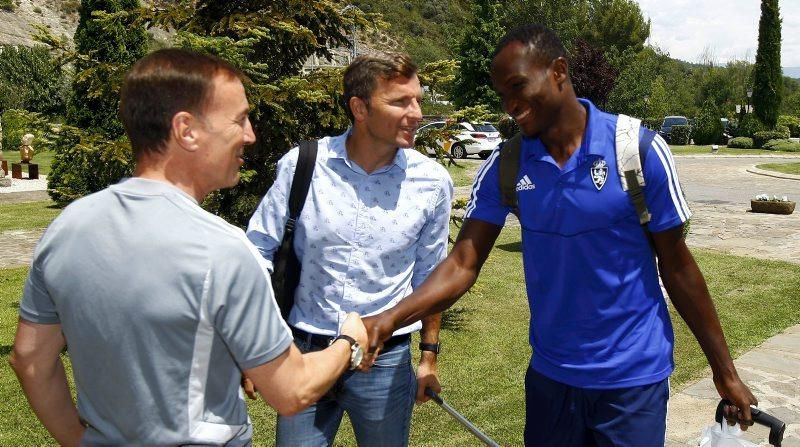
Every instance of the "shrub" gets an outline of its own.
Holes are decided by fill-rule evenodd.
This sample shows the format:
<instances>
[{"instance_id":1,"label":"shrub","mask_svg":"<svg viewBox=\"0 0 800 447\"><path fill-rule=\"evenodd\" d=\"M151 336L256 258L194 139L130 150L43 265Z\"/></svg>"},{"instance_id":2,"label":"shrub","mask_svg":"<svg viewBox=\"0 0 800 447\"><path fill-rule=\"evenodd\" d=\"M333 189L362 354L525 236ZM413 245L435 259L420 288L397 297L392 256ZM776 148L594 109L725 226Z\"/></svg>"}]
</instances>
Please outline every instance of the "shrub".
<instances>
[{"instance_id":1,"label":"shrub","mask_svg":"<svg viewBox=\"0 0 800 447\"><path fill-rule=\"evenodd\" d=\"M785 126L789 128L791 137L800 137L800 117L789 115L781 115L778 119L778 126Z\"/></svg>"},{"instance_id":2,"label":"shrub","mask_svg":"<svg viewBox=\"0 0 800 447\"><path fill-rule=\"evenodd\" d=\"M771 140L781 140L786 139L785 133L779 131L772 130L766 131L756 132L753 136L754 147L758 148L762 148L765 143Z\"/></svg>"},{"instance_id":3,"label":"shrub","mask_svg":"<svg viewBox=\"0 0 800 447\"><path fill-rule=\"evenodd\" d=\"M692 130L691 126L687 125L675 125L671 127L670 136L670 144L679 145L688 145L692 135Z\"/></svg>"},{"instance_id":4,"label":"shrub","mask_svg":"<svg viewBox=\"0 0 800 447\"><path fill-rule=\"evenodd\" d=\"M763 145L763 149L785 152L800 152L800 143L796 143L785 139L778 139L774 140L770 140Z\"/></svg>"},{"instance_id":5,"label":"shrub","mask_svg":"<svg viewBox=\"0 0 800 447\"><path fill-rule=\"evenodd\" d=\"M754 143L752 138L748 137L736 137L731 139L728 144L728 148L750 149L754 147Z\"/></svg>"},{"instance_id":6,"label":"shrub","mask_svg":"<svg viewBox=\"0 0 800 447\"><path fill-rule=\"evenodd\" d=\"M750 113L746 114L739 124L736 136L751 137L757 132L767 130L767 127L762 123L759 120L754 114Z\"/></svg>"},{"instance_id":7,"label":"shrub","mask_svg":"<svg viewBox=\"0 0 800 447\"><path fill-rule=\"evenodd\" d=\"M788 126L780 125L776 125L775 131L779 132L784 135L783 138L787 139L791 136L790 130Z\"/></svg>"},{"instance_id":8,"label":"shrub","mask_svg":"<svg viewBox=\"0 0 800 447\"><path fill-rule=\"evenodd\" d=\"M41 114L24 110L10 109L3 113L1 118L3 127L2 142L2 147L4 151L14 151L18 149L21 144L21 139L24 134L29 133L34 134L34 141L33 145L36 152L40 152L49 148L50 124Z\"/></svg>"},{"instance_id":9,"label":"shrub","mask_svg":"<svg viewBox=\"0 0 800 447\"><path fill-rule=\"evenodd\" d=\"M515 120L509 116L505 116L499 120L496 126L502 138L508 139L520 131L519 127Z\"/></svg>"},{"instance_id":10,"label":"shrub","mask_svg":"<svg viewBox=\"0 0 800 447\"><path fill-rule=\"evenodd\" d=\"M12 0L0 0L0 10L11 12L13 12L15 8L15 6Z\"/></svg>"},{"instance_id":11,"label":"shrub","mask_svg":"<svg viewBox=\"0 0 800 447\"><path fill-rule=\"evenodd\" d=\"M693 130L693 138L696 144L702 145L709 144L714 144L720 142L724 130L720 119L720 115L718 109L711 99L707 99L704 103L699 115L696 120Z\"/></svg>"},{"instance_id":12,"label":"shrub","mask_svg":"<svg viewBox=\"0 0 800 447\"><path fill-rule=\"evenodd\" d=\"M28 47L16 47L8 45L1 45L0 51L0 111L8 109L23 109L35 112L39 112L49 115L64 115L65 111L66 98L68 94L68 76L45 46Z\"/></svg>"},{"instance_id":13,"label":"shrub","mask_svg":"<svg viewBox=\"0 0 800 447\"><path fill-rule=\"evenodd\" d=\"M50 174L48 178L48 193L53 201L60 206L65 206L74 200L102 189L117 182L122 178L131 175L134 163L129 143L125 137L115 140L108 140L101 135L88 133L71 126L64 126L55 137L54 145L56 154L53 160Z\"/></svg>"}]
</instances>

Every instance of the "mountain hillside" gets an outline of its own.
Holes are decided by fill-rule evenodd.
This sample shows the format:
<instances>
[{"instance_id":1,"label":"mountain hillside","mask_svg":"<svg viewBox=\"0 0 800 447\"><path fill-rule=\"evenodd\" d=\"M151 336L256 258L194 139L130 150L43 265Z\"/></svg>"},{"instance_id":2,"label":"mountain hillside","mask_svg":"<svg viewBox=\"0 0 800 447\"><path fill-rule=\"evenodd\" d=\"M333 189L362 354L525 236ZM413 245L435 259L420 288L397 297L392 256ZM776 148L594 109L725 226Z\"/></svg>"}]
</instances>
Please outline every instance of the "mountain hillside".
<instances>
[{"instance_id":1,"label":"mountain hillside","mask_svg":"<svg viewBox=\"0 0 800 447\"><path fill-rule=\"evenodd\" d=\"M78 17L79 0L8 0L13 11L0 9L0 44L21 45L30 46L36 44L31 36L34 31L33 24L42 24L57 36L64 35L71 37L77 27Z\"/></svg>"}]
</instances>

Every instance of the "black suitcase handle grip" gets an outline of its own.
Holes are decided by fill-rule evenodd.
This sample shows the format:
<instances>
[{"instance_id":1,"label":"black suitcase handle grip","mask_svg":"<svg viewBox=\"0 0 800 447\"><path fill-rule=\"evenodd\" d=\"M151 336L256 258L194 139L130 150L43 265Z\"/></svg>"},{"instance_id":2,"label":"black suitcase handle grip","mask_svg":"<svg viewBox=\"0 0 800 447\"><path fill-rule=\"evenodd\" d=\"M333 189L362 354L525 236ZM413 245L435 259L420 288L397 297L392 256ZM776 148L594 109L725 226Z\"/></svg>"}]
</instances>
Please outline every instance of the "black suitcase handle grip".
<instances>
[{"instance_id":1,"label":"black suitcase handle grip","mask_svg":"<svg viewBox=\"0 0 800 447\"><path fill-rule=\"evenodd\" d=\"M782 442L786 426L784 422L769 414L756 408L751 406L751 413L753 422L766 427L770 428L769 439L770 444L776 447L780 447ZM732 405L731 402L726 399L722 399L719 403L716 410L715 419L717 423L722 423L724 416L724 409L726 405Z\"/></svg>"}]
</instances>

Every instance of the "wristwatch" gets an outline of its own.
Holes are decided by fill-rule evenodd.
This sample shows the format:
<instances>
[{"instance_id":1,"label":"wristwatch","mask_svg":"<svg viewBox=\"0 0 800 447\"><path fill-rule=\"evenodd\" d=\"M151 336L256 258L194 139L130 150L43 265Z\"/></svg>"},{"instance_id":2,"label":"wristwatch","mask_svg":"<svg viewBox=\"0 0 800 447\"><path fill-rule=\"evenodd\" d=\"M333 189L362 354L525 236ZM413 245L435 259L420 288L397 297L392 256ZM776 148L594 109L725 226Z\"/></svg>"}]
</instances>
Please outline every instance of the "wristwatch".
<instances>
[{"instance_id":1,"label":"wristwatch","mask_svg":"<svg viewBox=\"0 0 800 447\"><path fill-rule=\"evenodd\" d=\"M419 343L419 347L420 351L427 351L432 352L438 354L440 351L440 343L421 343L423 342Z\"/></svg>"},{"instance_id":2,"label":"wristwatch","mask_svg":"<svg viewBox=\"0 0 800 447\"><path fill-rule=\"evenodd\" d=\"M346 340L350 345L351 350L350 361L350 370L356 369L360 364L364 356L364 352L362 348L355 339L349 336L344 334L340 334L330 343L332 344L341 339Z\"/></svg>"}]
</instances>

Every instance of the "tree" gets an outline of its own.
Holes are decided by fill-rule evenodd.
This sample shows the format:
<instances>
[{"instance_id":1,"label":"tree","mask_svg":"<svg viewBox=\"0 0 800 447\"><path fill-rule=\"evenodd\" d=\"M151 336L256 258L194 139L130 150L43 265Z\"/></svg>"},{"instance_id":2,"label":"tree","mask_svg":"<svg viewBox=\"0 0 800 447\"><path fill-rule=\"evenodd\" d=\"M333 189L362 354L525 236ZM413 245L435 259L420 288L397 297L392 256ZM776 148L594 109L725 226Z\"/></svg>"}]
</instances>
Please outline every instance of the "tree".
<instances>
[{"instance_id":1,"label":"tree","mask_svg":"<svg viewBox=\"0 0 800 447\"><path fill-rule=\"evenodd\" d=\"M67 119L70 124L79 128L102 134L111 139L122 136L124 131L118 119L119 99L119 90L124 72L137 60L146 54L147 33L143 27L134 23L129 14L136 11L139 6L138 0L81 0L80 19L74 37L75 50L81 56L75 59L76 76L73 83L73 92L68 107ZM105 21L97 12L108 14Z\"/></svg>"},{"instance_id":2,"label":"tree","mask_svg":"<svg viewBox=\"0 0 800 447\"><path fill-rule=\"evenodd\" d=\"M696 120L693 131L693 135L695 143L701 145L718 143L724 130L720 118L720 113L716 104L712 98L708 98L704 103Z\"/></svg>"},{"instance_id":3,"label":"tree","mask_svg":"<svg viewBox=\"0 0 800 447\"><path fill-rule=\"evenodd\" d=\"M500 11L501 4L492 0L476 0L473 22L466 28L464 36L458 47L458 59L460 71L453 84L451 95L456 106L460 108L482 104L489 106L492 110L500 110L500 103L499 98L492 88L490 73L491 57L497 43L503 34Z\"/></svg>"},{"instance_id":4,"label":"tree","mask_svg":"<svg viewBox=\"0 0 800 447\"><path fill-rule=\"evenodd\" d=\"M580 38L575 44L570 56L570 75L576 94L590 100L598 106L605 107L609 94L613 90L616 79L619 73L617 69L610 64L601 50L593 46Z\"/></svg>"},{"instance_id":5,"label":"tree","mask_svg":"<svg viewBox=\"0 0 800 447\"><path fill-rule=\"evenodd\" d=\"M557 1L533 0L509 0L505 8L506 12L503 18L503 23L506 28L511 28L530 23L538 23L554 31L567 49L572 48L574 42L583 35L588 25L589 17L589 0L563 0Z\"/></svg>"},{"instance_id":6,"label":"tree","mask_svg":"<svg viewBox=\"0 0 800 447\"><path fill-rule=\"evenodd\" d=\"M620 72L615 85L609 96L607 109L614 113L622 113L637 117L645 117L649 103L645 101L652 89L652 85L659 71L664 55L658 53L650 48L646 48L637 54L631 54L631 49L616 58Z\"/></svg>"},{"instance_id":7,"label":"tree","mask_svg":"<svg viewBox=\"0 0 800 447\"><path fill-rule=\"evenodd\" d=\"M615 48L620 51L624 51L630 49L637 52L642 50L650 34L650 19L645 19L637 2L633 0L589 0L587 27L581 35L595 46L606 49Z\"/></svg>"},{"instance_id":8,"label":"tree","mask_svg":"<svg viewBox=\"0 0 800 447\"><path fill-rule=\"evenodd\" d=\"M754 69L753 99L754 112L762 122L772 128L776 125L779 113L782 96L783 80L780 59L781 37L781 20L779 14L778 0L761 0L761 14L759 25L758 47Z\"/></svg>"},{"instance_id":9,"label":"tree","mask_svg":"<svg viewBox=\"0 0 800 447\"><path fill-rule=\"evenodd\" d=\"M222 2L214 0L201 0L167 4L164 10L153 12L150 19L160 26L177 29L176 45L218 55L242 69L252 81L245 86L252 107L251 120L257 133L257 142L246 150L240 185L211 195L204 204L207 209L240 226L245 226L260 200L274 181L276 161L301 140L320 137L344 131L349 123L342 107L342 71L337 69L315 71L307 75L301 75L301 67L310 56L330 57L336 47L349 47L349 32L355 26L362 29L370 26L375 18L355 9L343 15L341 3L331 0L277 0L269 2L258 0L242 0L234 2Z\"/></svg>"},{"instance_id":10,"label":"tree","mask_svg":"<svg viewBox=\"0 0 800 447\"><path fill-rule=\"evenodd\" d=\"M32 47L1 45L0 50L0 112L9 109L21 109L53 116L64 115L67 92L67 84L65 80L67 74L50 54L48 49L41 45Z\"/></svg>"},{"instance_id":11,"label":"tree","mask_svg":"<svg viewBox=\"0 0 800 447\"><path fill-rule=\"evenodd\" d=\"M664 78L660 75L653 81L649 96L647 97L645 114L643 116L653 126L660 124L664 117L672 114L673 107L670 95L665 85Z\"/></svg>"}]
</instances>

